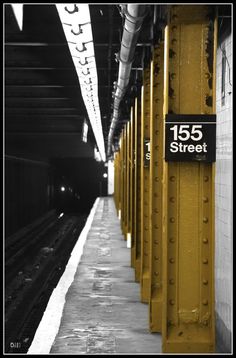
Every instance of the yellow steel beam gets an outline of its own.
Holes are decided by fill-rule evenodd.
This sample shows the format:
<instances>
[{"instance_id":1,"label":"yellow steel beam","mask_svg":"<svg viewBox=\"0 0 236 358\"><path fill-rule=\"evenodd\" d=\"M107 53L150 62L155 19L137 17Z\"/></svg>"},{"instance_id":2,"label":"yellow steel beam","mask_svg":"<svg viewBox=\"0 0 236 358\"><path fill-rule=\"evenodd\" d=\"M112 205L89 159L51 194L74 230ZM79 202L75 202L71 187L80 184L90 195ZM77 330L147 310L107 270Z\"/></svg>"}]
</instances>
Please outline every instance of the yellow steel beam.
<instances>
[{"instance_id":1,"label":"yellow steel beam","mask_svg":"<svg viewBox=\"0 0 236 358\"><path fill-rule=\"evenodd\" d=\"M118 151L117 153L116 151L115 162L115 193L116 203L117 215L119 215L120 209L120 189L121 185L120 180L120 151Z\"/></svg>"},{"instance_id":2,"label":"yellow steel beam","mask_svg":"<svg viewBox=\"0 0 236 358\"><path fill-rule=\"evenodd\" d=\"M122 222L122 230L124 236L125 234L126 216L126 128L124 125L123 132L123 180L123 205Z\"/></svg>"},{"instance_id":3,"label":"yellow steel beam","mask_svg":"<svg viewBox=\"0 0 236 358\"><path fill-rule=\"evenodd\" d=\"M118 205L119 207L118 202L118 181L117 183L118 177L117 179L118 171L117 167L118 165L118 153L117 151L114 155L114 197L115 205L117 212L117 216L118 214L118 209L119 211Z\"/></svg>"},{"instance_id":4,"label":"yellow steel beam","mask_svg":"<svg viewBox=\"0 0 236 358\"><path fill-rule=\"evenodd\" d=\"M137 212L138 214L137 205L137 96L135 99L133 111L133 144L134 148L133 151L133 164L134 168L133 181L133 221L132 232L131 251L131 265L135 270L136 264L136 251L137 243L136 245L137 237Z\"/></svg>"},{"instance_id":5,"label":"yellow steel beam","mask_svg":"<svg viewBox=\"0 0 236 358\"><path fill-rule=\"evenodd\" d=\"M150 220L150 287L149 316L149 325L151 332L161 332L162 322L162 215L162 207L163 187L162 183L163 169L163 118L163 97L164 75L164 43L162 42L154 48L153 60L151 63L151 80L150 87L151 91L150 100L150 152L151 156L150 161L150 183L149 202L151 215Z\"/></svg>"},{"instance_id":6,"label":"yellow steel beam","mask_svg":"<svg viewBox=\"0 0 236 358\"><path fill-rule=\"evenodd\" d=\"M214 352L215 346L214 287L214 164L197 162L166 162L164 166L163 231L163 301L162 338L163 352ZM168 24L165 30L164 114L170 113L181 114L211 114L215 112L215 55L216 43L214 35L216 28L211 17L212 6L200 5L175 5L170 8Z\"/></svg>"},{"instance_id":7,"label":"yellow steel beam","mask_svg":"<svg viewBox=\"0 0 236 358\"><path fill-rule=\"evenodd\" d=\"M130 204L131 206L130 199L130 155L130 120L126 125L126 189L127 187L126 192L126 239L128 239L128 235L130 235Z\"/></svg>"},{"instance_id":8,"label":"yellow steel beam","mask_svg":"<svg viewBox=\"0 0 236 358\"><path fill-rule=\"evenodd\" d=\"M140 281L141 253L141 100L140 96L135 98L134 117L135 127L134 142L135 150L135 160L134 182L135 180L134 187L135 191L134 220L134 239L132 243L131 254L133 258L135 265L135 279L138 283Z\"/></svg>"},{"instance_id":9,"label":"yellow steel beam","mask_svg":"<svg viewBox=\"0 0 236 358\"><path fill-rule=\"evenodd\" d=\"M127 127L125 124L123 134L123 206L122 225L122 230L124 237L125 241L126 240L127 226Z\"/></svg>"},{"instance_id":10,"label":"yellow steel beam","mask_svg":"<svg viewBox=\"0 0 236 358\"><path fill-rule=\"evenodd\" d=\"M137 175L136 154L136 126L135 109L135 105L134 103L134 107L132 107L132 114L131 118L132 122L132 135L131 140L132 152L131 156L132 168L132 217L131 240L131 265L135 270L136 256L136 231L137 209ZM135 103L136 102L137 99L135 99Z\"/></svg>"},{"instance_id":11,"label":"yellow steel beam","mask_svg":"<svg viewBox=\"0 0 236 358\"><path fill-rule=\"evenodd\" d=\"M121 217L121 196L122 188L121 175L122 167L121 160L122 156L121 153L121 149L122 148L120 147L118 153L118 157L117 174L117 192L118 210L118 214L119 220ZM120 138L120 146L121 146L121 137Z\"/></svg>"},{"instance_id":12,"label":"yellow steel beam","mask_svg":"<svg viewBox=\"0 0 236 358\"><path fill-rule=\"evenodd\" d=\"M125 150L124 149L125 145L124 138L124 127L121 134L121 146L120 148L121 158L120 162L121 166L120 180L121 184L120 196L121 208L121 218L120 216L121 222L121 227L123 233L124 231L124 215L125 209L124 209L125 187L124 175L125 171L125 167L124 154Z\"/></svg>"},{"instance_id":13,"label":"yellow steel beam","mask_svg":"<svg viewBox=\"0 0 236 358\"><path fill-rule=\"evenodd\" d=\"M123 230L124 238L126 241L127 237L128 217L128 196L127 194L129 189L128 186L127 178L128 176L128 164L127 151L127 147L128 139L127 141L128 133L128 126L126 122L124 129L124 219Z\"/></svg>"},{"instance_id":14,"label":"yellow steel beam","mask_svg":"<svg viewBox=\"0 0 236 358\"><path fill-rule=\"evenodd\" d=\"M142 112L141 135L141 278L140 282L141 286L141 301L148 303L150 295L150 251L149 222L150 217L149 208L149 188L150 166L150 160L147 158L145 158L146 153L150 152L150 84L150 67L147 67L144 71L143 85L142 90Z\"/></svg>"},{"instance_id":15,"label":"yellow steel beam","mask_svg":"<svg viewBox=\"0 0 236 358\"><path fill-rule=\"evenodd\" d=\"M135 108L131 107L130 120L130 226L131 244L130 249L131 247L131 265L134 269L135 265L134 257L132 253L132 248L134 244L134 230L135 222L134 211L135 213L134 207L135 201L134 180L134 109Z\"/></svg>"}]
</instances>

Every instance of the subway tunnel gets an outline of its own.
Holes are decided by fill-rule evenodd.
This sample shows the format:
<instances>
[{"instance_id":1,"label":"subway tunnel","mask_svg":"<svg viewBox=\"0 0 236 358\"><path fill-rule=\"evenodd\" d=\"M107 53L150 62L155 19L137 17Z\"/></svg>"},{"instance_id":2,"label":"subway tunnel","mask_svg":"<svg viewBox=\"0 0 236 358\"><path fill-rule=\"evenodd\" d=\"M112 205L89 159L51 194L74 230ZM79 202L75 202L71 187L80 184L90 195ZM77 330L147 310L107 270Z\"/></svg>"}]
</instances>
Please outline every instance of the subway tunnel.
<instances>
[{"instance_id":1,"label":"subway tunnel","mask_svg":"<svg viewBox=\"0 0 236 358\"><path fill-rule=\"evenodd\" d=\"M170 4L166 3L108 4L3 4L3 208L4 324L3 345L5 354L113 354L232 354L233 308L233 228L232 107L232 4Z\"/></svg>"}]
</instances>

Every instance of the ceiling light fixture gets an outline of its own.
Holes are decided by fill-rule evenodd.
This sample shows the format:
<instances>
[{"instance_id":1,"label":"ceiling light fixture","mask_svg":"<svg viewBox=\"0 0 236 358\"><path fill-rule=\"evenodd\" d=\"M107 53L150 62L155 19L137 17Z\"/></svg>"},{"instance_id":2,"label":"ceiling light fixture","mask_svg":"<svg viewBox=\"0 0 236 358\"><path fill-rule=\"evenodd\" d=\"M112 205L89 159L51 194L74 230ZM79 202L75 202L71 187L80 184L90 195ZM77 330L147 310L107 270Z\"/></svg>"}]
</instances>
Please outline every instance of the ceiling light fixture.
<instances>
[{"instance_id":1,"label":"ceiling light fixture","mask_svg":"<svg viewBox=\"0 0 236 358\"><path fill-rule=\"evenodd\" d=\"M86 143L87 143L88 129L88 125L86 121L87 120L84 120L83 127L82 141Z\"/></svg>"},{"instance_id":2,"label":"ceiling light fixture","mask_svg":"<svg viewBox=\"0 0 236 358\"><path fill-rule=\"evenodd\" d=\"M22 31L23 27L23 5L25 4L11 4L11 6L12 6L15 17L20 30Z\"/></svg>"},{"instance_id":3,"label":"ceiling light fixture","mask_svg":"<svg viewBox=\"0 0 236 358\"><path fill-rule=\"evenodd\" d=\"M89 7L89 4L56 4L56 6L63 28L71 54L77 74L79 79L82 95L98 148L102 161L106 161L105 149L101 118L98 96L98 83L94 48ZM94 102L94 106L90 105ZM86 83L85 80L85 75L86 77Z\"/></svg>"}]
</instances>

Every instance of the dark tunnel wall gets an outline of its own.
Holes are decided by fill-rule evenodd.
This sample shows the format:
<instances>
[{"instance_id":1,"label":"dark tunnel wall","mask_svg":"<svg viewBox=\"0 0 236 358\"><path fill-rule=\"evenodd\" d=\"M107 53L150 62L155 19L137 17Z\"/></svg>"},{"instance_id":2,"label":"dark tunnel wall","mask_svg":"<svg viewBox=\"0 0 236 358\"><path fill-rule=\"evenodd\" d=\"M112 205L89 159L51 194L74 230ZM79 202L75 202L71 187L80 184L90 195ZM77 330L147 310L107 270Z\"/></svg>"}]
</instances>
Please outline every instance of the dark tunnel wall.
<instances>
[{"instance_id":1,"label":"dark tunnel wall","mask_svg":"<svg viewBox=\"0 0 236 358\"><path fill-rule=\"evenodd\" d=\"M107 179L103 177L103 173L107 173L107 169L103 162L97 162L91 158L65 158L61 159L56 159L52 161L52 165L55 171L55 180L56 206L59 211L88 213L90 210L95 200L99 196L107 196ZM65 186L65 192L61 192L61 186ZM69 193L69 187L73 191Z\"/></svg>"},{"instance_id":2,"label":"dark tunnel wall","mask_svg":"<svg viewBox=\"0 0 236 358\"><path fill-rule=\"evenodd\" d=\"M5 236L7 237L13 234L22 228L30 224L54 208L59 212L84 214L88 214L94 202L98 196L107 196L107 179L102 176L108 171L103 162L97 162L93 159L87 158L70 158L56 159L52 160L50 164L11 156L6 156L5 161ZM61 186L65 186L65 192L61 191Z\"/></svg>"},{"instance_id":3,"label":"dark tunnel wall","mask_svg":"<svg viewBox=\"0 0 236 358\"><path fill-rule=\"evenodd\" d=\"M6 237L14 233L18 230L31 223L49 211L53 205L53 192L52 179L49 165L45 163L6 156L5 161L5 235Z\"/></svg>"}]
</instances>

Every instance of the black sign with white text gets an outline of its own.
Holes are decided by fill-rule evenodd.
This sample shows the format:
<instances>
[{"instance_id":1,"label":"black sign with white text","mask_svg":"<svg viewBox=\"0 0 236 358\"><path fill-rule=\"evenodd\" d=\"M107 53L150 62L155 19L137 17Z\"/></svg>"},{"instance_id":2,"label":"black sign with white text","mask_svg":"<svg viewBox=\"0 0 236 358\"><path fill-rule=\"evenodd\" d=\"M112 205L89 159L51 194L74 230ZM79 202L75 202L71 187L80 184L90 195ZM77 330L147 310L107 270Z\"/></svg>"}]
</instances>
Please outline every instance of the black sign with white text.
<instances>
[{"instance_id":1,"label":"black sign with white text","mask_svg":"<svg viewBox=\"0 0 236 358\"><path fill-rule=\"evenodd\" d=\"M144 139L144 167L149 167L150 163L150 139Z\"/></svg>"},{"instance_id":2,"label":"black sign with white text","mask_svg":"<svg viewBox=\"0 0 236 358\"><path fill-rule=\"evenodd\" d=\"M216 159L216 115L186 115L167 114L165 122L165 161L193 161L214 162Z\"/></svg>"}]
</instances>

